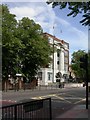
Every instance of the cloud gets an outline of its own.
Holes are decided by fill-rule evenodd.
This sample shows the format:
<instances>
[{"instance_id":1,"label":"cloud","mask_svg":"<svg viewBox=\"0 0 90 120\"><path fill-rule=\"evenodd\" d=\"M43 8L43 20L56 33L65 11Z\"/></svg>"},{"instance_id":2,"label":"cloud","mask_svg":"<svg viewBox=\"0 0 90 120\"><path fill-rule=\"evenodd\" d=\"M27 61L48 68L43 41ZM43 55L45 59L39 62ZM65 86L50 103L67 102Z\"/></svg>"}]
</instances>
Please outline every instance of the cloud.
<instances>
[{"instance_id":1,"label":"cloud","mask_svg":"<svg viewBox=\"0 0 90 120\"><path fill-rule=\"evenodd\" d=\"M2 0L2 2L45 2L47 0Z\"/></svg>"},{"instance_id":2,"label":"cloud","mask_svg":"<svg viewBox=\"0 0 90 120\"><path fill-rule=\"evenodd\" d=\"M14 7L16 8L12 8L11 7L10 12L16 14L18 20L22 18L23 17L29 17L30 15L30 18L35 18L33 17L37 14L35 10L31 8L25 7ZM30 12L27 12L28 11Z\"/></svg>"},{"instance_id":3,"label":"cloud","mask_svg":"<svg viewBox=\"0 0 90 120\"><path fill-rule=\"evenodd\" d=\"M17 16L16 19L19 20L23 17L29 17L30 19L34 19L35 22L39 24L40 24L44 31L45 31L49 30L47 31L52 34L53 30L52 29L55 19L55 14L51 6L52 5L48 5L48 6L44 3L25 3L20 6L11 7L10 9L11 10L9 11Z\"/></svg>"},{"instance_id":4,"label":"cloud","mask_svg":"<svg viewBox=\"0 0 90 120\"><path fill-rule=\"evenodd\" d=\"M26 17L32 18L37 17L39 17L39 14L43 13L45 9L44 7L36 6L38 7L34 6L31 6L29 2L28 4L30 5L26 6L27 4L27 2L25 6L22 6L10 8L10 12L16 14L17 18L17 19L21 19L23 16Z\"/></svg>"}]
</instances>

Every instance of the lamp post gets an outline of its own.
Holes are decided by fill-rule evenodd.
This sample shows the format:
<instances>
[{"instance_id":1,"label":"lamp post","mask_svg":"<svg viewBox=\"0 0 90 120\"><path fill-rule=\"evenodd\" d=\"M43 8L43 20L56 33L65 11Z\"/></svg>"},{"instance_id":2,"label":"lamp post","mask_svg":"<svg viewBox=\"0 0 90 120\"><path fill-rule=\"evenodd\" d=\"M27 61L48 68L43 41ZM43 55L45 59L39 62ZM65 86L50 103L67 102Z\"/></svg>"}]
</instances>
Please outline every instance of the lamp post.
<instances>
[{"instance_id":1,"label":"lamp post","mask_svg":"<svg viewBox=\"0 0 90 120\"><path fill-rule=\"evenodd\" d=\"M52 78L53 76L52 80L54 83L54 37L53 39L53 67L52 65L53 71L53 75Z\"/></svg>"},{"instance_id":2,"label":"lamp post","mask_svg":"<svg viewBox=\"0 0 90 120\"><path fill-rule=\"evenodd\" d=\"M52 82L54 82L54 36L55 38L54 34L53 32L53 61L52 70L53 71L52 74L53 72L52 78ZM54 25L53 27L53 31L54 33Z\"/></svg>"}]
</instances>

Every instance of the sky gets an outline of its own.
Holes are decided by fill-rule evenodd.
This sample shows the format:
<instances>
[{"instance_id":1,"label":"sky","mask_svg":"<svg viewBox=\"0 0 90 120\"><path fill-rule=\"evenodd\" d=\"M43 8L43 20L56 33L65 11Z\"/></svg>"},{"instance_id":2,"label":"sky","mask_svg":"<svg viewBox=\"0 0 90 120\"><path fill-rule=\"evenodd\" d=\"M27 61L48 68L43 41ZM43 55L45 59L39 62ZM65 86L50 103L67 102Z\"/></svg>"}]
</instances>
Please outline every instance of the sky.
<instances>
[{"instance_id":1,"label":"sky","mask_svg":"<svg viewBox=\"0 0 90 120\"><path fill-rule=\"evenodd\" d=\"M19 1L14 2L14 0L3 0L3 3L8 5L10 12L11 13L16 15L16 19L19 20L23 18L24 17L29 17L29 18L34 20L36 23L40 24L43 29L43 32L48 32L50 34L54 35L56 37L69 43L70 60L71 62L71 57L72 53L77 51L81 49L87 51L88 49L88 27L82 26L79 21L82 20L82 14L77 15L76 17L71 17L73 16L68 17L67 15L69 12L70 11L66 8L62 10L59 9L59 6L52 8L51 4L49 5L46 4L45 0L21 0L23 1L17 0ZM54 25L54 30L53 28Z\"/></svg>"}]
</instances>

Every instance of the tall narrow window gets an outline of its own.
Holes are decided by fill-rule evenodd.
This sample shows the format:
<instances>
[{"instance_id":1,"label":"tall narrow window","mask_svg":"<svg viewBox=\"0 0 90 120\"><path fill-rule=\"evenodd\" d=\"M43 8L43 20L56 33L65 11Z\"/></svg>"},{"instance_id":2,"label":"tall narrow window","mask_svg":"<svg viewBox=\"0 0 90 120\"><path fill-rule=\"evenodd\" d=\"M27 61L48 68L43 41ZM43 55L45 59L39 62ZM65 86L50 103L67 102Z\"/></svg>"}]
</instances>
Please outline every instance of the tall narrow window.
<instances>
[{"instance_id":1,"label":"tall narrow window","mask_svg":"<svg viewBox=\"0 0 90 120\"><path fill-rule=\"evenodd\" d=\"M52 78L52 73L50 72L48 72L48 80L50 80L51 82Z\"/></svg>"},{"instance_id":2,"label":"tall narrow window","mask_svg":"<svg viewBox=\"0 0 90 120\"><path fill-rule=\"evenodd\" d=\"M57 61L58 66L59 65L59 61Z\"/></svg>"},{"instance_id":3,"label":"tall narrow window","mask_svg":"<svg viewBox=\"0 0 90 120\"><path fill-rule=\"evenodd\" d=\"M57 49L57 57L61 56L60 55L59 51L61 50Z\"/></svg>"},{"instance_id":4,"label":"tall narrow window","mask_svg":"<svg viewBox=\"0 0 90 120\"><path fill-rule=\"evenodd\" d=\"M38 72L38 77L41 81L42 79L42 72Z\"/></svg>"},{"instance_id":5,"label":"tall narrow window","mask_svg":"<svg viewBox=\"0 0 90 120\"><path fill-rule=\"evenodd\" d=\"M64 66L64 69L67 73L68 69L68 65L66 63Z\"/></svg>"}]
</instances>

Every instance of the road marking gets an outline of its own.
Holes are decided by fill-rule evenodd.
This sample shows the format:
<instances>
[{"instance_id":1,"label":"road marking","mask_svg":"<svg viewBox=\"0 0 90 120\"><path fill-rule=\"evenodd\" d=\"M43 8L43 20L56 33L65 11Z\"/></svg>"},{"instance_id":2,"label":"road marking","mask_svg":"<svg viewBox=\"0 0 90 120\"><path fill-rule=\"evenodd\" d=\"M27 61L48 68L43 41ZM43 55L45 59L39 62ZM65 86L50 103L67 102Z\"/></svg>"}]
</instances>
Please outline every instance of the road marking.
<instances>
[{"instance_id":1,"label":"road marking","mask_svg":"<svg viewBox=\"0 0 90 120\"><path fill-rule=\"evenodd\" d=\"M56 95L54 94L49 94L51 95L40 96L32 97L32 99L42 99L48 97L52 97Z\"/></svg>"},{"instance_id":2,"label":"road marking","mask_svg":"<svg viewBox=\"0 0 90 120\"><path fill-rule=\"evenodd\" d=\"M42 97L39 97L39 99L42 99Z\"/></svg>"},{"instance_id":3,"label":"road marking","mask_svg":"<svg viewBox=\"0 0 90 120\"><path fill-rule=\"evenodd\" d=\"M85 98L81 100L74 103L74 104L78 104L79 103L86 100L86 98Z\"/></svg>"},{"instance_id":4,"label":"road marking","mask_svg":"<svg viewBox=\"0 0 90 120\"><path fill-rule=\"evenodd\" d=\"M59 99L60 99L69 103L73 103L69 101L64 99L65 98L60 97L56 95L54 96Z\"/></svg>"},{"instance_id":5,"label":"road marking","mask_svg":"<svg viewBox=\"0 0 90 120\"><path fill-rule=\"evenodd\" d=\"M32 97L32 99L42 99L48 97L54 97L60 99L58 100L62 100L68 103L72 103L73 102L69 101L70 100L74 100L78 99L80 101L76 101L74 104L80 103L81 102L85 100L86 99L83 99L79 97L60 97L60 93L59 96L56 94L48 94L50 95L40 96ZM67 99L68 99L69 99L68 101Z\"/></svg>"},{"instance_id":6,"label":"road marking","mask_svg":"<svg viewBox=\"0 0 90 120\"><path fill-rule=\"evenodd\" d=\"M42 99L48 97L55 97L61 100L65 101L69 103L73 103L69 101L64 99L64 98L59 96L55 94L49 94L51 95L40 96L36 97L32 97L32 99Z\"/></svg>"},{"instance_id":7,"label":"road marking","mask_svg":"<svg viewBox=\"0 0 90 120\"><path fill-rule=\"evenodd\" d=\"M64 99L76 100L79 99L77 100L81 100L83 98L73 97L75 98L71 97L64 97Z\"/></svg>"},{"instance_id":8,"label":"road marking","mask_svg":"<svg viewBox=\"0 0 90 120\"><path fill-rule=\"evenodd\" d=\"M33 97L30 99L41 99L38 97Z\"/></svg>"}]
</instances>

